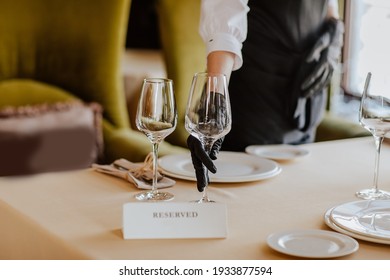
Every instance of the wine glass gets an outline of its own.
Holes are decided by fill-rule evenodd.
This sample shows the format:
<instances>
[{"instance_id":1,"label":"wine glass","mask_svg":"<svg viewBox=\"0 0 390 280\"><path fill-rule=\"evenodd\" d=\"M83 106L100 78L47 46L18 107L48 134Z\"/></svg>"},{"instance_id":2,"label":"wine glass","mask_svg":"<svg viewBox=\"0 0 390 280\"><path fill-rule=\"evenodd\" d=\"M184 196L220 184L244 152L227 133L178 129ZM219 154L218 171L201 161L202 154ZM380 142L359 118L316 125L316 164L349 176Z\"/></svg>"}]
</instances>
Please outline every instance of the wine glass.
<instances>
[{"instance_id":1,"label":"wine glass","mask_svg":"<svg viewBox=\"0 0 390 280\"><path fill-rule=\"evenodd\" d=\"M372 77L371 73L368 73L365 83L364 90L361 99L359 114L359 122L363 127L372 133L375 141L376 151L374 175L373 185L371 188L362 190L356 193L356 196L363 199L390 199L390 193L379 189L378 184L379 165L381 146L385 135L390 132L390 99L387 98L381 95L371 95L372 90L376 91L380 88L376 88L377 83L372 83Z\"/></svg>"},{"instance_id":2,"label":"wine glass","mask_svg":"<svg viewBox=\"0 0 390 280\"><path fill-rule=\"evenodd\" d=\"M231 111L226 76L222 74L199 72L194 75L192 81L186 110L185 121L185 127L188 132L199 140L207 153L210 153L212 147L216 140L226 135L231 130ZM196 202L202 203L205 202L214 202L208 198L207 185L203 191L202 198ZM206 169L206 178L208 175L208 170Z\"/></svg>"},{"instance_id":3,"label":"wine glass","mask_svg":"<svg viewBox=\"0 0 390 280\"><path fill-rule=\"evenodd\" d=\"M143 201L166 201L171 200L175 197L171 193L159 191L157 188L158 162L157 164L159 144L164 140L164 138L173 132L177 123L177 112L173 89L173 83L171 79L157 78L147 78L144 79L140 98L137 109L136 118L136 125L139 130L143 132L152 143L153 151L153 176L152 189L148 191L137 194L136 199Z\"/></svg>"}]
</instances>

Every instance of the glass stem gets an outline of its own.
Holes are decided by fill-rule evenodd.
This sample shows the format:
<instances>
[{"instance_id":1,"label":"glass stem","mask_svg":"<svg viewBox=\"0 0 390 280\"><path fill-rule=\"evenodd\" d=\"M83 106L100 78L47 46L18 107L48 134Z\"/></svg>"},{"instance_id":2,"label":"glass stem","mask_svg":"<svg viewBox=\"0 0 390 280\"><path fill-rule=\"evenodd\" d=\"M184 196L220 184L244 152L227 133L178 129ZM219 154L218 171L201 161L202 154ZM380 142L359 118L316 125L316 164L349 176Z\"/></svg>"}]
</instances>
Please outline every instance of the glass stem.
<instances>
[{"instance_id":1,"label":"glass stem","mask_svg":"<svg viewBox=\"0 0 390 280\"><path fill-rule=\"evenodd\" d=\"M376 192L378 192L378 185L379 167L380 155L381 147L384 137L382 136L374 136L376 149L375 164L374 176L373 185L374 187Z\"/></svg>"},{"instance_id":2,"label":"glass stem","mask_svg":"<svg viewBox=\"0 0 390 280\"><path fill-rule=\"evenodd\" d=\"M212 140L205 140L204 143L204 148L208 155L211 151L212 149L212 145L213 147L214 141ZM209 201L208 194L207 192L208 188L209 181L208 180L206 185L203 191L202 200L203 201ZM207 168L206 167L204 171L205 173L205 177L207 180L209 179L208 172L209 172Z\"/></svg>"},{"instance_id":3,"label":"glass stem","mask_svg":"<svg viewBox=\"0 0 390 280\"><path fill-rule=\"evenodd\" d=\"M203 190L202 197L202 201L207 201L208 199L208 190L207 192L208 188L208 181L207 184ZM204 170L206 178L208 178L208 170L207 168Z\"/></svg>"},{"instance_id":4,"label":"glass stem","mask_svg":"<svg viewBox=\"0 0 390 280\"><path fill-rule=\"evenodd\" d=\"M157 188L158 174L158 165L157 163L158 157L159 143L153 143L153 176L152 187L152 191L153 193L157 193L158 192Z\"/></svg>"}]
</instances>

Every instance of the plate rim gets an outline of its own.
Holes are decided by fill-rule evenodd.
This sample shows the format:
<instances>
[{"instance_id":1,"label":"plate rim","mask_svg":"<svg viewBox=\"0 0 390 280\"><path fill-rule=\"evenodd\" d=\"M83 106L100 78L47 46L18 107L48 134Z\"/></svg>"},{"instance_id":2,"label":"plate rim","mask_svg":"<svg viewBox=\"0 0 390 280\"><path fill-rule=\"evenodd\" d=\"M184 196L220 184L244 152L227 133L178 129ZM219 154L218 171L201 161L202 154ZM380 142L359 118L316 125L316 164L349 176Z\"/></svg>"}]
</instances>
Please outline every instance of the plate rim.
<instances>
[{"instance_id":1,"label":"plate rim","mask_svg":"<svg viewBox=\"0 0 390 280\"><path fill-rule=\"evenodd\" d=\"M335 207L332 207L325 212L324 217L324 223L332 229L340 233L345 234L357 239L361 240L375 243L382 244L390 245L390 240L383 239L379 239L374 237L367 236L352 232L340 227L333 222L330 217L330 214L331 210Z\"/></svg>"},{"instance_id":2,"label":"plate rim","mask_svg":"<svg viewBox=\"0 0 390 280\"><path fill-rule=\"evenodd\" d=\"M263 180L271 178L281 173L282 169L281 167L278 167L274 172L266 174L263 176L259 176L255 178L253 177L249 177L245 179L237 177L235 179L231 179L227 178L225 179L222 177L217 177L213 179L210 183L210 184L219 183L236 183L251 182ZM197 181L196 176L192 177L178 174L174 173L164 170L161 171L164 175L178 179L186 180L191 181Z\"/></svg>"},{"instance_id":3,"label":"plate rim","mask_svg":"<svg viewBox=\"0 0 390 280\"><path fill-rule=\"evenodd\" d=\"M245 152L249 154L270 159L277 160L292 160L305 157L309 155L310 151L299 146L287 144L273 144L271 145L250 145L245 148ZM277 156L268 155L255 152L255 149L267 150L273 150L278 148L287 148L295 151L299 151L301 153L297 155L289 157Z\"/></svg>"},{"instance_id":4,"label":"plate rim","mask_svg":"<svg viewBox=\"0 0 390 280\"><path fill-rule=\"evenodd\" d=\"M370 232L364 231L365 228L354 220L356 225L360 226L361 230L360 230L356 228L351 228L344 224L343 224L339 221L333 215L334 210L339 207L346 207L349 205L363 204L372 203L380 203L385 202L382 200L356 200L358 201L353 201L341 204L338 205L333 207L331 212L330 213L330 218L333 222L333 223L347 231L354 232L357 234L366 236L371 237L377 239L381 239L390 240L390 233L388 235L378 234L373 233L375 232ZM349 217L353 218L352 216Z\"/></svg>"},{"instance_id":5,"label":"plate rim","mask_svg":"<svg viewBox=\"0 0 390 280\"><path fill-rule=\"evenodd\" d=\"M211 182L209 183L231 183L250 182L262 180L271 178L281 173L282 169L280 165L275 161L268 159L248 154L243 152L221 151L219 155L227 156L231 155L243 157L247 157L247 158L257 162L261 161L265 162L270 163L274 166L274 169L260 174L253 174L240 176L228 177L229 176L219 177L211 173L210 172ZM190 152L185 154L181 154L169 155L164 156L159 159L159 167L162 173L168 176L180 179L192 181L196 181L195 172L193 176L181 174L168 170L162 166L161 162L167 159L171 159L177 157L183 157L183 159L191 161Z\"/></svg>"},{"instance_id":6,"label":"plate rim","mask_svg":"<svg viewBox=\"0 0 390 280\"><path fill-rule=\"evenodd\" d=\"M292 256L308 258L316 258L320 259L342 257L351 254L355 252L359 249L359 243L353 238L344 234L332 231L327 230L315 229L304 229L302 230L290 230L278 232L270 234L267 238L267 244L273 249L281 253L287 254ZM332 253L315 254L301 253L297 252L295 253L291 251L287 250L283 247L278 245L277 241L284 237L288 235L295 234L300 234L300 236L306 233L312 236L316 234L319 236L327 236L331 237L336 238L345 244L346 248L337 251Z\"/></svg>"}]
</instances>

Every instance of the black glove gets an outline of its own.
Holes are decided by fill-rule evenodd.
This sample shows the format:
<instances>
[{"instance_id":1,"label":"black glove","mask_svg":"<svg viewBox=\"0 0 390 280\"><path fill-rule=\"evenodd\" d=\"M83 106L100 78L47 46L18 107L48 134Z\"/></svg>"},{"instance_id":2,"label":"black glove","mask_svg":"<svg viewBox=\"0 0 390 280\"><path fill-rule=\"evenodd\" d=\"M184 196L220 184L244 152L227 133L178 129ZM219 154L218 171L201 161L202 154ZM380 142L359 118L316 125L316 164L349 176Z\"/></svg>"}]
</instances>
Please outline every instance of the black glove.
<instances>
[{"instance_id":1,"label":"black glove","mask_svg":"<svg viewBox=\"0 0 390 280\"><path fill-rule=\"evenodd\" d=\"M209 182L209 179L207 169L212 173L216 173L217 169L213 162L213 160L217 159L217 155L222 145L224 139L223 137L215 141L209 154L205 151L203 146L199 140L195 136L190 135L187 139L187 145L191 152L192 163L194 167L197 180L197 187L199 192L202 192Z\"/></svg>"},{"instance_id":2,"label":"black glove","mask_svg":"<svg viewBox=\"0 0 390 280\"><path fill-rule=\"evenodd\" d=\"M337 66L343 44L343 40L344 26L343 22L332 17L331 19L327 20L325 24L323 33L314 45L314 46L306 57L302 71L303 80L300 84L300 97L309 97L323 88L328 85L332 76L334 70Z\"/></svg>"},{"instance_id":3,"label":"black glove","mask_svg":"<svg viewBox=\"0 0 390 280\"><path fill-rule=\"evenodd\" d=\"M294 92L291 97L290 106L287 112L292 115L293 123L298 129L304 132L310 128L312 122L311 117L314 112L311 112L312 96L327 86L331 79L333 72L337 65L343 43L344 26L343 22L334 18L331 18L325 22L323 31L311 50L310 50L302 63L295 80L294 88Z\"/></svg>"}]
</instances>

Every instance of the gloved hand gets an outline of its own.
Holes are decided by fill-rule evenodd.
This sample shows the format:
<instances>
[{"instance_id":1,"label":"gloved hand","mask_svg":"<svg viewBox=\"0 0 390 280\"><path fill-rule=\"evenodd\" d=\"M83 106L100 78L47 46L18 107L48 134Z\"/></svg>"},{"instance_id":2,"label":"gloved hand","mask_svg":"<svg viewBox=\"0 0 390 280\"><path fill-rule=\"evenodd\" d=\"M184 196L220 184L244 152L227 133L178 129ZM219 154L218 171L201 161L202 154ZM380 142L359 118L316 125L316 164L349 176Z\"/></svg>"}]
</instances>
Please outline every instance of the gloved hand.
<instances>
[{"instance_id":1,"label":"gloved hand","mask_svg":"<svg viewBox=\"0 0 390 280\"><path fill-rule=\"evenodd\" d=\"M292 116L293 125L300 130L304 132L308 130L312 123L312 119L311 104L313 95L319 92L329 84L334 70L337 65L343 43L344 26L343 22L334 18L326 20L321 35L303 61L295 79L293 88L294 90L287 111L288 117Z\"/></svg>"},{"instance_id":2,"label":"gloved hand","mask_svg":"<svg viewBox=\"0 0 390 280\"><path fill-rule=\"evenodd\" d=\"M316 92L327 86L331 78L333 71L337 65L343 43L344 26L343 21L333 18L327 20L323 33L309 53L305 60L305 65L303 67L303 82L300 82L300 97L307 97L311 96Z\"/></svg>"},{"instance_id":3,"label":"gloved hand","mask_svg":"<svg viewBox=\"0 0 390 280\"><path fill-rule=\"evenodd\" d=\"M212 173L216 173L217 169L213 162L213 160L217 159L217 155L223 143L224 137L221 138L215 141L213 145L209 154L205 151L203 146L199 140L195 136L190 135L187 139L187 145L191 152L192 163L194 167L197 180L197 187L199 192L202 192L209 182L209 178L208 174L207 169Z\"/></svg>"}]
</instances>

